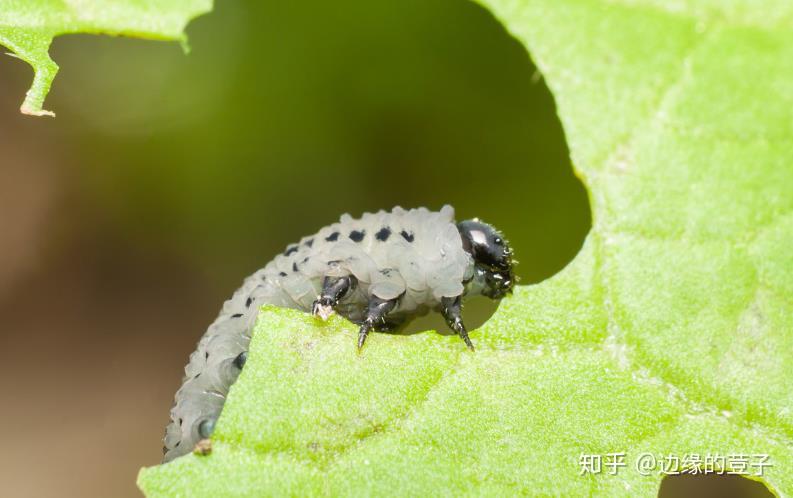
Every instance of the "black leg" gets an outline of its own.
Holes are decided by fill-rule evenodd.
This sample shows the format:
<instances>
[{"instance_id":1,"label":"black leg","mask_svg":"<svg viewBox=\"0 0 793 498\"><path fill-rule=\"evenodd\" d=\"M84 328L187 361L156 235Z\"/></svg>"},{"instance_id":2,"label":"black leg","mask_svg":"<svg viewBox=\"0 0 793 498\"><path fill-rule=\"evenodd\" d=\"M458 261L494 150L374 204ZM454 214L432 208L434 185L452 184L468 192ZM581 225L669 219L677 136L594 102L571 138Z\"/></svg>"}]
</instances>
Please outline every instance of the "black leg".
<instances>
[{"instance_id":1,"label":"black leg","mask_svg":"<svg viewBox=\"0 0 793 498\"><path fill-rule=\"evenodd\" d=\"M381 299L375 296L371 296L368 305L366 315L359 329L358 347L359 351L363 346L369 332L374 328L378 328L386 325L386 315L395 308L399 298L388 300Z\"/></svg>"},{"instance_id":2,"label":"black leg","mask_svg":"<svg viewBox=\"0 0 793 498\"><path fill-rule=\"evenodd\" d=\"M354 289L357 282L354 276L350 275L342 277L326 277L323 282L323 287L321 295L314 302L312 308L312 314L326 320L333 312L333 308L337 305L339 300L345 296L350 290Z\"/></svg>"},{"instance_id":3,"label":"black leg","mask_svg":"<svg viewBox=\"0 0 793 498\"><path fill-rule=\"evenodd\" d=\"M468 335L468 333L463 323L461 311L462 306L461 301L461 296L454 297L444 297L441 301L441 311L449 327L459 335L471 351L474 351L474 347Z\"/></svg>"}]
</instances>

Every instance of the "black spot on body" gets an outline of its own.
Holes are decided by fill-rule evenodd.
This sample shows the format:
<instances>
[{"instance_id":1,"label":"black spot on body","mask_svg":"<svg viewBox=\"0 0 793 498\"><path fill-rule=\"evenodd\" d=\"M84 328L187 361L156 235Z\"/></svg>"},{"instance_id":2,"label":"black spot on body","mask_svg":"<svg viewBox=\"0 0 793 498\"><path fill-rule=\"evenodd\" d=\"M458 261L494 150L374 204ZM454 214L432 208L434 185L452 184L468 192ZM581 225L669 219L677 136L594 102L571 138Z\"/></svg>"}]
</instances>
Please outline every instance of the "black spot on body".
<instances>
[{"instance_id":1,"label":"black spot on body","mask_svg":"<svg viewBox=\"0 0 793 498\"><path fill-rule=\"evenodd\" d=\"M293 262L292 268L293 272L299 272L297 262Z\"/></svg>"},{"instance_id":2,"label":"black spot on body","mask_svg":"<svg viewBox=\"0 0 793 498\"><path fill-rule=\"evenodd\" d=\"M389 227L383 227L375 234L375 238L379 241L383 241L384 242L388 239L391 234L391 231Z\"/></svg>"},{"instance_id":3,"label":"black spot on body","mask_svg":"<svg viewBox=\"0 0 793 498\"><path fill-rule=\"evenodd\" d=\"M246 363L248 354L247 351L243 351L235 358L233 362L234 366L241 370L245 364Z\"/></svg>"},{"instance_id":4,"label":"black spot on body","mask_svg":"<svg viewBox=\"0 0 793 498\"><path fill-rule=\"evenodd\" d=\"M313 238L307 240L303 243L308 247L311 248L313 244L314 240Z\"/></svg>"},{"instance_id":5,"label":"black spot on body","mask_svg":"<svg viewBox=\"0 0 793 498\"><path fill-rule=\"evenodd\" d=\"M400 235L408 242L413 242L415 238L414 234L411 231L410 233L404 230L403 229L400 233Z\"/></svg>"},{"instance_id":6,"label":"black spot on body","mask_svg":"<svg viewBox=\"0 0 793 498\"><path fill-rule=\"evenodd\" d=\"M238 318L243 316L243 314L241 313L236 313L231 315L231 318Z\"/></svg>"},{"instance_id":7,"label":"black spot on body","mask_svg":"<svg viewBox=\"0 0 793 498\"><path fill-rule=\"evenodd\" d=\"M279 276L284 277L288 276L287 275L287 273L286 273L282 271L283 272L279 272Z\"/></svg>"},{"instance_id":8,"label":"black spot on body","mask_svg":"<svg viewBox=\"0 0 793 498\"><path fill-rule=\"evenodd\" d=\"M339 232L334 232L324 239L327 241L332 242L337 240L340 234Z\"/></svg>"},{"instance_id":9,"label":"black spot on body","mask_svg":"<svg viewBox=\"0 0 793 498\"><path fill-rule=\"evenodd\" d=\"M250 307L253 301L251 297L248 297L245 304L246 308Z\"/></svg>"},{"instance_id":10,"label":"black spot on body","mask_svg":"<svg viewBox=\"0 0 793 498\"><path fill-rule=\"evenodd\" d=\"M285 250L283 254L284 256L288 256L294 253L298 250L298 246L294 245L292 245Z\"/></svg>"},{"instance_id":11,"label":"black spot on body","mask_svg":"<svg viewBox=\"0 0 793 498\"><path fill-rule=\"evenodd\" d=\"M354 230L349 233L348 237L355 242L360 242L364 239L365 235L365 231L361 230L362 231Z\"/></svg>"},{"instance_id":12,"label":"black spot on body","mask_svg":"<svg viewBox=\"0 0 793 498\"><path fill-rule=\"evenodd\" d=\"M209 358L209 354L211 354L207 351L206 353L205 351L205 359L208 359Z\"/></svg>"}]
</instances>

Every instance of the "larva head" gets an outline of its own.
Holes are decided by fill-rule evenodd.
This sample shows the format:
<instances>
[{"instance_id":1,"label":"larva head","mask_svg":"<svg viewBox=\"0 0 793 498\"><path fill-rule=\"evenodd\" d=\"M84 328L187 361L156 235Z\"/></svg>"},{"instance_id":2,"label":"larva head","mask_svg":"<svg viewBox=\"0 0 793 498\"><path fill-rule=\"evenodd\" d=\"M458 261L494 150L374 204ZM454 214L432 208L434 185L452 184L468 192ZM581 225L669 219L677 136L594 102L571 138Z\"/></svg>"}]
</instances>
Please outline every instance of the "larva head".
<instances>
[{"instance_id":1,"label":"larva head","mask_svg":"<svg viewBox=\"0 0 793 498\"><path fill-rule=\"evenodd\" d=\"M462 221L456 225L462 239L463 247L473 258L475 265L475 278L482 281L480 293L493 299L499 299L511 291L515 281L513 270L512 252L507 242L499 232L493 227L476 219Z\"/></svg>"}]
</instances>

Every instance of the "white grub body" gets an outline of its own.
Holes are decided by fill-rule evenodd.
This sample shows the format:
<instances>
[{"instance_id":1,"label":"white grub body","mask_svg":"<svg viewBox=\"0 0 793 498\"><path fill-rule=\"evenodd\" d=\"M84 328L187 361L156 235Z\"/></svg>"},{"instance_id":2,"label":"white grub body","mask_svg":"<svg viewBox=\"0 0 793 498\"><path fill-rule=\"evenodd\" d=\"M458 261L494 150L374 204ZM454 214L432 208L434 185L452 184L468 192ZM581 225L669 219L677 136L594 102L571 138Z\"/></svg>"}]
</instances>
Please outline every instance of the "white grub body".
<instances>
[{"instance_id":1,"label":"white grub body","mask_svg":"<svg viewBox=\"0 0 793 498\"><path fill-rule=\"evenodd\" d=\"M219 416L229 389L241 370L233 363L239 354L248 350L252 329L259 307L265 304L310 311L321 290L325 277L355 276L358 285L341 299L334 310L352 321L361 322L371 295L385 300L399 298L397 306L387 317L396 325L439 307L441 298L464 295L464 282L470 281L474 272L474 261L463 248L462 240L455 223L453 207L446 205L438 213L422 208L407 210L397 207L390 212L365 213L359 220L344 214L339 221L289 246L264 267L252 274L224 305L218 317L202 337L185 370L184 382L176 395L165 437L164 462L190 452L202 437L198 427L203 420L214 420Z\"/></svg>"}]
</instances>

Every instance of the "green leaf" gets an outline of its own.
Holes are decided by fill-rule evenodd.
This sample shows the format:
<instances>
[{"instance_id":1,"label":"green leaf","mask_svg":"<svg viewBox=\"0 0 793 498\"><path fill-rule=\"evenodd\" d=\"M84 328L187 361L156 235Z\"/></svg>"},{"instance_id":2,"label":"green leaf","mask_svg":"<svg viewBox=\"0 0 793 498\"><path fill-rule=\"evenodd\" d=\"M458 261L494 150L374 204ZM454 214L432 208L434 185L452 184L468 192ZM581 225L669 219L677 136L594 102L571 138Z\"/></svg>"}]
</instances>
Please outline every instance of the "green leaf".
<instances>
[{"instance_id":1,"label":"green leaf","mask_svg":"<svg viewBox=\"0 0 793 498\"><path fill-rule=\"evenodd\" d=\"M129 36L161 40L175 40L186 43L184 28L191 19L212 9L212 0L102 0L80 1L48 0L0 0L0 44L10 49L14 55L32 65L35 73L33 83L21 107L21 113L40 116L45 115L55 116L52 112L43 110L43 103L58 69L57 65L49 57L48 50L55 36L71 33L98 33Z\"/></svg>"},{"instance_id":2,"label":"green leaf","mask_svg":"<svg viewBox=\"0 0 793 498\"><path fill-rule=\"evenodd\" d=\"M656 496L662 476L659 466L645 475L634 467L641 455L748 455L769 454L762 480L779 495L793 495L793 142L793 8L789 2L675 2L580 0L489 0L484 2L529 50L555 96L576 169L590 192L594 225L580 254L563 272L538 285L518 288L486 325L471 335L479 351L467 353L458 338L429 333L406 336L374 334L362 356L355 353L355 328L339 318L324 325L296 311L264 309L257 324L248 365L231 392L207 456L188 455L169 464L141 470L138 483L148 497L173 496L516 494L575 496ZM580 455L624 452L626 466L616 474L581 475Z\"/></svg>"}]
</instances>

